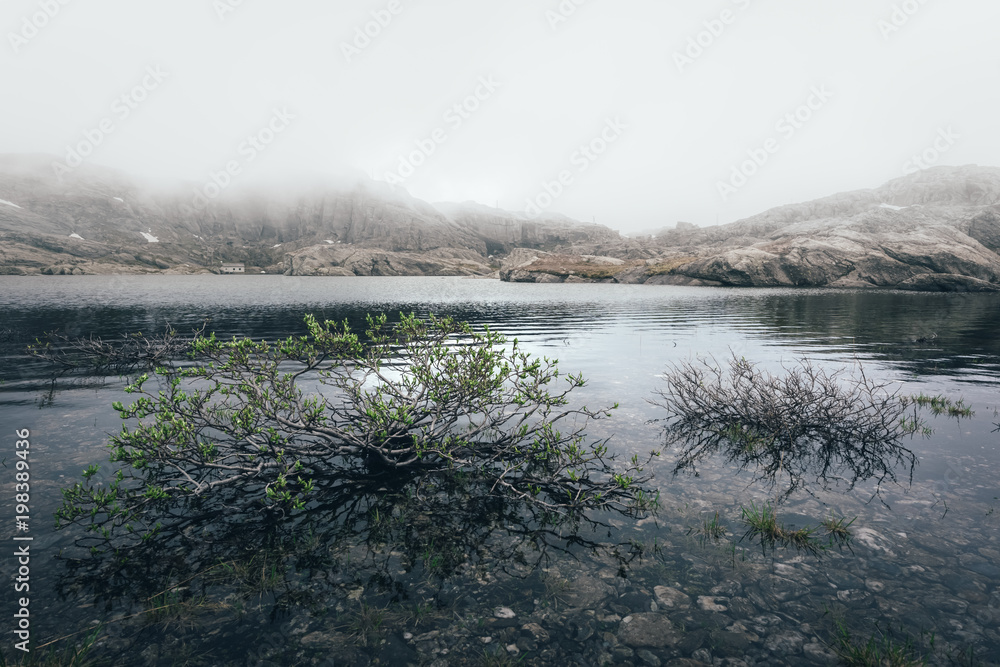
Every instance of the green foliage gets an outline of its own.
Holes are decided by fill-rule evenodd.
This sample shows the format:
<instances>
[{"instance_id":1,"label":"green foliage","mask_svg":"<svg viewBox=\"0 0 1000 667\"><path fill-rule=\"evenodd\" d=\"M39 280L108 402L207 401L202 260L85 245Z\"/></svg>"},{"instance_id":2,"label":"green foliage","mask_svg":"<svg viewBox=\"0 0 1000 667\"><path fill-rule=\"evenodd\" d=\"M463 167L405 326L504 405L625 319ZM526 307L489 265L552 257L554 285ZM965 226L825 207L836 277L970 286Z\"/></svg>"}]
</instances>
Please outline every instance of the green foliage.
<instances>
[{"instance_id":1,"label":"green foliage","mask_svg":"<svg viewBox=\"0 0 1000 667\"><path fill-rule=\"evenodd\" d=\"M932 413L937 416L944 414L957 419L964 418L971 418L975 413L971 407L965 404L964 399L960 399L956 402L943 395L927 396L922 393L918 395L908 397L907 400L918 406L930 409Z\"/></svg>"},{"instance_id":2,"label":"green foliage","mask_svg":"<svg viewBox=\"0 0 1000 667\"><path fill-rule=\"evenodd\" d=\"M361 603L357 611L351 614L347 626L349 634L356 644L365 648L376 648L386 634L383 628L387 611Z\"/></svg>"},{"instance_id":3,"label":"green foliage","mask_svg":"<svg viewBox=\"0 0 1000 667\"><path fill-rule=\"evenodd\" d=\"M85 632L79 632L39 646L32 646L31 651L27 653L8 647L9 655L0 648L0 667L89 667L99 664L91 654L94 646L99 640L104 629L103 625L99 625ZM61 649L57 649L54 644L82 636L75 644L65 646Z\"/></svg>"},{"instance_id":4,"label":"green foliage","mask_svg":"<svg viewBox=\"0 0 1000 667\"><path fill-rule=\"evenodd\" d=\"M911 637L900 640L876 627L876 633L861 644L855 641L843 621L836 620L836 642L834 649L838 654L843 664L853 667L919 667L926 664L926 659L919 655Z\"/></svg>"},{"instance_id":5,"label":"green foliage","mask_svg":"<svg viewBox=\"0 0 1000 667\"><path fill-rule=\"evenodd\" d=\"M687 534L697 534L702 541L710 540L717 541L726 535L726 527L720 522L719 512L716 511L713 517L704 519L701 526L696 528L692 527Z\"/></svg>"},{"instance_id":6,"label":"green foliage","mask_svg":"<svg viewBox=\"0 0 1000 667\"><path fill-rule=\"evenodd\" d=\"M113 475L101 481L95 467L86 470L83 481L66 490L56 518L60 526L79 522L107 546L118 535L133 543L154 539L162 531L161 516L203 515L224 506L246 512L264 508L283 513L307 510L322 499L318 490L332 480L359 479L388 471L410 474L448 473L474 480L491 496L523 502L552 516L571 516L587 510L609 510L637 516L656 508L657 495L642 487L650 478L638 456L615 468L606 441L587 441L585 430L590 420L608 417L612 408L597 411L570 406L569 392L586 384L581 376L561 375L554 360L533 357L498 333L445 318L405 316L394 326L383 316L369 318L365 336L358 336L345 324L305 317L307 334L272 342L198 334L189 345L191 361L180 365L166 363L132 380L126 389L133 402L113 405L125 424L109 443Z\"/></svg>"},{"instance_id":7,"label":"green foliage","mask_svg":"<svg viewBox=\"0 0 1000 667\"><path fill-rule=\"evenodd\" d=\"M856 521L857 517L854 517L848 521L845 516L838 519L833 516L821 521L821 526L826 530L830 537L831 543L836 543L844 545L848 544L852 538L850 527Z\"/></svg>"},{"instance_id":8,"label":"green foliage","mask_svg":"<svg viewBox=\"0 0 1000 667\"><path fill-rule=\"evenodd\" d=\"M758 505L752 501L749 508L744 505L741 509L743 522L749 527L744 535L744 539L759 539L765 554L768 547L773 549L778 545L791 547L813 553L819 553L824 548L815 535L816 529L809 526L793 530L779 523L774 507L768 502Z\"/></svg>"},{"instance_id":9,"label":"green foliage","mask_svg":"<svg viewBox=\"0 0 1000 667\"><path fill-rule=\"evenodd\" d=\"M506 652L501 646L484 649L480 659L479 665L482 667L512 667L516 665L523 664L527 654L523 654L516 657Z\"/></svg>"},{"instance_id":10,"label":"green foliage","mask_svg":"<svg viewBox=\"0 0 1000 667\"><path fill-rule=\"evenodd\" d=\"M763 545L773 545L782 537L783 531L778 524L774 510L770 503L765 503L758 507L752 500L750 507L741 507L742 521L749 527L745 536L752 537L760 537Z\"/></svg>"}]
</instances>

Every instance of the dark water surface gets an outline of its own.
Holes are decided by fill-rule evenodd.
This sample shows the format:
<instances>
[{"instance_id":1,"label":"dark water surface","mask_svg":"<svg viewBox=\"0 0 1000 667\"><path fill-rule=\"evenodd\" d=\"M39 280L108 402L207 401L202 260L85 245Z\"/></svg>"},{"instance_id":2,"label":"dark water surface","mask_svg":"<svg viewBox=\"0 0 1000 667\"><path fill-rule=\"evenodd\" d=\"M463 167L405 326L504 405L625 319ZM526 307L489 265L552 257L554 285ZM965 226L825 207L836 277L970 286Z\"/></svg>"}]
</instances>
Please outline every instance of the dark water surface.
<instances>
[{"instance_id":1,"label":"dark water surface","mask_svg":"<svg viewBox=\"0 0 1000 667\"><path fill-rule=\"evenodd\" d=\"M1000 471L1000 432L1000 296L837 291L729 289L609 285L540 285L451 278L301 278L270 276L151 276L143 277L0 277L0 421L5 549L4 655L12 655L16 577L14 506L15 429L31 429L31 631L35 645L105 622L95 655L114 655L118 664L276 664L369 664L477 664L500 655L530 663L657 664L683 658L714 664L834 664L838 621L858 642L873 638L905 645L934 664L994 664L1000 662ZM304 312L362 327L366 312L448 315L499 330L589 381L578 397L589 405L620 403L612 419L595 425L594 436L609 437L616 452L645 452L660 445L657 408L649 403L669 363L705 356L744 356L774 372L804 356L827 369L863 365L867 374L897 383L902 394L944 394L973 406L971 419L926 416L935 433L907 441L919 463L873 500L871 483L798 492L780 505L778 514L790 524L813 524L832 515L856 518L850 547L817 555L788 548L766 553L741 538L740 507L769 500L772 491L721 461L705 461L698 475L671 475L674 452L666 451L654 471L665 509L659 519L635 526L612 520L621 532L610 539L656 546L622 573L601 553L556 556L537 570L525 565L520 573L453 574L441 581L411 581L393 598L368 581L318 585L310 578L294 580L316 594L306 602L276 605L273 592L250 600L218 585L188 594L189 613L124 618L151 605L146 600L107 601L81 574L77 583L58 554L71 548L78 533L52 529L61 491L89 464L106 463L106 435L122 426L110 404L123 398L121 378L53 377L51 366L24 355L24 346L45 332L114 338L125 332L191 331L206 320L218 335L269 339L303 333ZM660 646L635 637L634 628L647 626L660 635L676 633L675 641ZM728 533L718 540L705 539L698 530L716 513ZM496 617L497 606L514 612L514 620Z\"/></svg>"}]
</instances>

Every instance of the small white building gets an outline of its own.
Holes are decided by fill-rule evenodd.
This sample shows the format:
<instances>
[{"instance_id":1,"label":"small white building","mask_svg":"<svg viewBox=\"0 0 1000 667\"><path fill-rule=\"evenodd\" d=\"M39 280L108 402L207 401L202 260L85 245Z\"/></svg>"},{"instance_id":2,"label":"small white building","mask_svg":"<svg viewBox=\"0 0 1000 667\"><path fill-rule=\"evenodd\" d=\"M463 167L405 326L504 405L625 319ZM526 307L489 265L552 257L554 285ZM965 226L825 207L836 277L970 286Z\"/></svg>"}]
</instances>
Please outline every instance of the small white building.
<instances>
[{"instance_id":1,"label":"small white building","mask_svg":"<svg viewBox=\"0 0 1000 667\"><path fill-rule=\"evenodd\" d=\"M227 263L222 265L221 272L224 274L241 274L245 273L245 265L242 263Z\"/></svg>"}]
</instances>

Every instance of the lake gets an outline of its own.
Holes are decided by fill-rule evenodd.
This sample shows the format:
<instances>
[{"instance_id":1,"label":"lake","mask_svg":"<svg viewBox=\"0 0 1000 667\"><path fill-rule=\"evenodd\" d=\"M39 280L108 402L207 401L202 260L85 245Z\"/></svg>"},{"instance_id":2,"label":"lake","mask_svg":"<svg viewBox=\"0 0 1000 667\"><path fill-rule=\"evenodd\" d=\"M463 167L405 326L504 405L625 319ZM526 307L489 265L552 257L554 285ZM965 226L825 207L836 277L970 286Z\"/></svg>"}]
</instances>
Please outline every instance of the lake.
<instances>
[{"instance_id":1,"label":"lake","mask_svg":"<svg viewBox=\"0 0 1000 667\"><path fill-rule=\"evenodd\" d=\"M455 278L304 278L273 276L153 276L7 277L0 277L0 425L7 541L3 571L12 583L20 567L14 549L30 543L30 638L35 651L70 651L97 628L87 657L122 664L453 664L834 665L853 647L941 664L1000 664L1000 412L1000 299L999 295L608 285L542 285ZM932 432L904 440L916 464L894 468L895 481L812 479L783 500L773 486L720 455L699 460L696 472L673 472L679 451L668 447L651 467L663 507L657 517L633 523L614 516L594 517L606 525L575 540L539 539L513 513L484 517L476 502L429 503L374 539L371 518L357 524L365 539L332 528L346 523L342 499L311 518L268 527L245 517L221 517L200 529L197 550L152 549L147 560L116 566L79 551L80 528L54 529L61 492L94 463L108 476L107 436L122 427L111 402L127 399L124 378L55 373L52 365L24 354L26 345L49 331L79 337L161 333L168 323L184 335L207 322L216 335L274 339L304 333L304 313L363 327L365 313L448 315L502 332L535 354L559 359L560 370L582 373L589 382L573 394L589 406L620 404L609 419L593 423L591 433L625 456L663 447L662 409L651 403L672 363L739 356L781 374L805 357L821 369L857 369L889 383L903 395L943 395L973 408L967 418L921 412ZM745 535L743 508L772 503L787 526L815 526L828 517L853 519L847 544L824 543L819 552L757 542ZM15 529L15 431L30 429L30 529ZM6 596L3 656L17 656L14 631L19 596L11 583Z\"/></svg>"}]
</instances>

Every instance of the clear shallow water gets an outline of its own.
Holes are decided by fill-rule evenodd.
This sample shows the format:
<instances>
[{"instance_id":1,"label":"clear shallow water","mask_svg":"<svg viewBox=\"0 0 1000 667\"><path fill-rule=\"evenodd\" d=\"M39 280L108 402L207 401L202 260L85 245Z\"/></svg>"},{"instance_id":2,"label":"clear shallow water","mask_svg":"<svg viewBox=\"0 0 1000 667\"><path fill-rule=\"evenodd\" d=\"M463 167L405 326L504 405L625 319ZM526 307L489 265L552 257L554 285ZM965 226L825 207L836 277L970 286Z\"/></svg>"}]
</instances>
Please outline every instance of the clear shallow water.
<instances>
[{"instance_id":1,"label":"clear shallow water","mask_svg":"<svg viewBox=\"0 0 1000 667\"><path fill-rule=\"evenodd\" d=\"M710 354L723 361L731 352L776 370L805 355L826 367L843 367L862 360L867 373L899 383L902 392L960 396L977 411L972 419L933 418L934 435L907 442L919 460L911 481L883 488L885 502L869 501L873 488L863 484L849 494L842 487L796 495L781 506L781 517L791 523L813 523L830 515L857 517L853 551L834 551L821 558L788 550L766 555L741 541L740 506L770 498L770 491L719 461L705 461L700 476L672 475L672 452L654 467L666 510L658 522L620 526L623 536L658 545L658 553L635 565L624 580L598 555L549 563L541 593L531 577L486 579L461 609L461 616L490 618L493 604L509 604L522 620L547 618L549 640L525 654L543 662L547 645L561 657L578 644L585 659L641 662L640 649L669 657L739 658L762 664L821 664L826 654L811 645L836 636L830 619L840 612L860 635L874 627L903 627L903 637L935 632L932 659L948 665L948 655L970 648L987 663L1000 661L1000 546L998 433L994 433L1000 395L1000 296L978 295L719 289L607 285L524 285L450 278L290 278L275 276L0 278L0 431L12 452L14 429L32 430L32 488L33 584L37 638L46 639L123 611L89 607L92 590L56 595L57 580L66 575L55 555L73 542L73 534L51 528L60 490L88 464L106 462L105 435L121 425L109 405L122 397L119 378L51 380L51 368L23 355L24 345L48 330L78 336L161 331L167 322L184 333L207 320L219 336L281 337L302 332L304 312L361 326L366 312L447 314L515 336L532 351L559 359L563 370L583 373L590 382L579 394L588 405L620 403L613 419L594 424L593 435L612 437L612 447L627 453L658 447L657 409L648 403L668 363ZM666 648L632 646L622 639L623 617L648 611L656 586L674 587L690 597L694 611L669 611L674 628L695 624L706 637ZM248 637L268 637L271 649L316 633L318 645L351 624L294 611L285 619L241 620ZM469 647L461 642L445 654L402 637L447 629L458 612L439 590L427 619L409 629L388 629L405 661L457 660ZM155 626L166 656L181 636L191 643L200 631L179 624ZM696 529L717 511L731 534L717 543L697 539ZM553 583L587 604L545 597ZM212 650L238 652L238 629L232 637ZM512 643L503 628L484 628L505 646ZM699 596L712 598L723 611L700 608ZM590 578L608 588L586 597ZM13 469L0 469L4 484L12 487ZM580 622L573 610L587 607L593 615ZM13 519L11 494L5 495L3 509ZM356 662L379 652L371 648L357 652ZM15 571L10 556L4 560L5 575ZM579 623L595 625L586 639Z\"/></svg>"}]
</instances>

